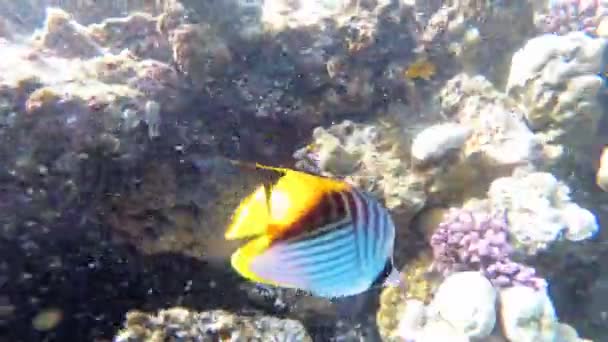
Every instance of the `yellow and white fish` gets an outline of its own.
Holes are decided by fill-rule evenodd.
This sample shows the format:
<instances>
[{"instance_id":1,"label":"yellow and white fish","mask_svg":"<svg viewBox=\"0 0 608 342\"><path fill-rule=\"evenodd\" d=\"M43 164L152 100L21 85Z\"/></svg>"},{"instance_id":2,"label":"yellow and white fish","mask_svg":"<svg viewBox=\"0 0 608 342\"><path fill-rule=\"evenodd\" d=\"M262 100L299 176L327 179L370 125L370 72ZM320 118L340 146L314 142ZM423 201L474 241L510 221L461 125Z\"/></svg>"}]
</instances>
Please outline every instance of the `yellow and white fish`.
<instances>
[{"instance_id":1,"label":"yellow and white fish","mask_svg":"<svg viewBox=\"0 0 608 342\"><path fill-rule=\"evenodd\" d=\"M260 283L283 287L300 289L321 297L334 298L359 294L382 282L386 285L396 286L401 284L400 275L393 265L393 252L395 236L395 226L388 212L376 199L345 182L287 169L256 165L261 168L277 171L282 175L274 185L261 185L239 205L225 234L226 240L251 239L232 254L231 261L232 267L245 278Z\"/></svg>"}]
</instances>

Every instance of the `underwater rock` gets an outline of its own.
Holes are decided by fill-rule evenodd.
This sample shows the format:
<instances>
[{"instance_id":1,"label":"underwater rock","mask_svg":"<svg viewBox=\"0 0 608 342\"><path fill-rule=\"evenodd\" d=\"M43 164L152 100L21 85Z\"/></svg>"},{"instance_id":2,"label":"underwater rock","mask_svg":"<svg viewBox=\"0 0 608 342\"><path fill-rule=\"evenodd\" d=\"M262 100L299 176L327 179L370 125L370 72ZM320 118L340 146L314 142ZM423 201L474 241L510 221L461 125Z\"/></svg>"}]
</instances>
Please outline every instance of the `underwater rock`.
<instances>
[{"instance_id":1,"label":"underwater rock","mask_svg":"<svg viewBox=\"0 0 608 342\"><path fill-rule=\"evenodd\" d=\"M462 123L472 127L473 132L464 149L465 155L470 156L480 154L497 169L512 169L517 166L541 163L545 157L541 141L529 130L524 121L524 115L514 102L503 94L498 92L488 80L480 76L471 77L465 74L459 74L448 81L440 93L441 105L444 112Z\"/></svg>"},{"instance_id":2,"label":"underwater rock","mask_svg":"<svg viewBox=\"0 0 608 342\"><path fill-rule=\"evenodd\" d=\"M178 83L175 73L160 71L163 67L162 63L150 61L137 61L124 54L99 57L80 62L71 62L49 58L52 64L40 63L48 57L43 54L37 55L37 59L27 62L20 61L20 67L11 70L13 63L11 58L20 58L20 54L28 51L26 47L6 46L6 73L3 82L6 86L13 87L13 92L20 92L19 83L29 79L35 80L39 83L26 99L23 105L26 115L18 117L16 123L33 126L41 132L31 143L46 143L38 140L49 134L56 136L65 134L65 140L71 148L82 151L86 148L94 148L101 143L102 136L108 135L125 143L118 146L122 150L128 150L129 146L126 142L130 133L136 131L140 122L145 123L152 117L146 117L148 97L160 95L154 98L158 106L177 107L185 94L177 95L172 85Z\"/></svg>"},{"instance_id":3,"label":"underwater rock","mask_svg":"<svg viewBox=\"0 0 608 342\"><path fill-rule=\"evenodd\" d=\"M556 335L557 339L555 340L558 342L592 342L592 340L581 338L573 327L567 324L563 323L559 323L557 329Z\"/></svg>"},{"instance_id":4,"label":"underwater rock","mask_svg":"<svg viewBox=\"0 0 608 342\"><path fill-rule=\"evenodd\" d=\"M518 249L532 255L549 247L553 242L563 239L575 242L591 238L598 232L599 228L596 217L589 211L572 202L568 186L557 180L552 174L541 172L517 172L511 177L499 178L491 184L488 194L491 205L498 210L506 210L509 224L509 233L515 239L514 246Z\"/></svg>"},{"instance_id":5,"label":"underwater rock","mask_svg":"<svg viewBox=\"0 0 608 342\"><path fill-rule=\"evenodd\" d=\"M315 125L321 124L318 119L358 115L365 116L382 105L385 99L404 100L408 95L404 89L404 79L399 73L393 72L392 65L406 65L413 57L415 32L411 28L413 22L413 9L398 2L374 1L358 5L352 1L295 1L274 0L265 2L262 17L266 33L275 44L269 46L264 55L278 62L270 81L277 83L287 77L291 78L282 89L296 87L299 93L297 107L310 107L302 110L310 120L316 120ZM249 90L253 95L260 90ZM279 109L286 107L281 101ZM264 74L270 72L260 68ZM311 95L314 100L308 102Z\"/></svg>"},{"instance_id":6,"label":"underwater rock","mask_svg":"<svg viewBox=\"0 0 608 342\"><path fill-rule=\"evenodd\" d=\"M326 1L320 1L314 0L310 1L304 0L289 1L281 0L269 0L264 3L265 10L263 13L262 22L267 30L271 32L279 32L288 29L300 28L305 26L317 24L323 20L328 19L347 11L351 5L351 1L344 0Z\"/></svg>"},{"instance_id":7,"label":"underwater rock","mask_svg":"<svg viewBox=\"0 0 608 342\"><path fill-rule=\"evenodd\" d=\"M606 266L602 265L601 267L599 276L585 293L586 301L584 305L585 315L585 319L589 321L593 326L598 327L601 332L605 333L608 326L608 273L605 272Z\"/></svg>"},{"instance_id":8,"label":"underwater rock","mask_svg":"<svg viewBox=\"0 0 608 342\"><path fill-rule=\"evenodd\" d=\"M472 133L471 129L466 126L450 123L445 123L432 126L425 129L416 136L413 141L411 153L413 158L422 163L425 163L442 158L450 151L460 149Z\"/></svg>"},{"instance_id":9,"label":"underwater rock","mask_svg":"<svg viewBox=\"0 0 608 342\"><path fill-rule=\"evenodd\" d=\"M428 276L428 270L432 260L430 253L422 253L416 258L408 262L402 271L403 273L403 279L407 286L406 290L396 287L387 287L382 290L380 297L380 306L377 311L376 320L380 335L385 339L389 339L399 336L403 337L418 332L417 325L420 319L426 320L424 307L432 298L433 293L439 285L440 279L434 279ZM419 308L421 303L424 308Z\"/></svg>"},{"instance_id":10,"label":"underwater rock","mask_svg":"<svg viewBox=\"0 0 608 342\"><path fill-rule=\"evenodd\" d=\"M97 23L109 17L121 17L137 11L149 13L153 15L157 15L164 11L169 9L177 4L180 0L162 0L156 1L140 0L118 1L106 1L102 2L94 1L70 0L24 0L17 3L6 1L0 2L0 13L10 13L11 18L23 26L23 31L28 31L38 26L41 21L44 20L46 8L54 6L59 7L70 14L75 20L84 25L88 25L92 23Z\"/></svg>"},{"instance_id":11,"label":"underwater rock","mask_svg":"<svg viewBox=\"0 0 608 342\"><path fill-rule=\"evenodd\" d=\"M172 48L173 60L177 67L181 72L189 77L197 88L203 89L207 83L212 81L216 77L223 75L226 69L231 63L233 58L232 53L227 45L225 40L214 31L214 28L206 24L184 24L173 30L170 34L170 41Z\"/></svg>"},{"instance_id":12,"label":"underwater rock","mask_svg":"<svg viewBox=\"0 0 608 342\"><path fill-rule=\"evenodd\" d=\"M151 136L176 129L177 121L163 119L168 110L179 110L188 104L189 92L180 87L181 79L173 68L159 61L138 59L125 50L120 55L107 54L99 55L91 49L81 50L84 45L79 43L70 51L73 42L63 40L80 38L61 34L53 38L60 50L54 51L53 45L41 50L36 41L30 43L0 42L0 48L3 52L3 62L0 66L0 103L6 104L2 107L2 125L0 129L0 139L12 142L0 147L3 170L12 182L19 182L21 188L6 195L12 199L6 203L22 203L14 223L24 220L43 222L49 231L76 211L83 221L95 216L99 203L135 184L133 169L144 158L152 143ZM73 28L68 15L58 10L49 14L59 16L63 24ZM30 234L27 228L21 228L18 234ZM7 229L0 231L2 235L10 233Z\"/></svg>"},{"instance_id":13,"label":"underwater rock","mask_svg":"<svg viewBox=\"0 0 608 342\"><path fill-rule=\"evenodd\" d=\"M468 336L458 331L447 322L442 320L434 320L427 323L415 336L414 341L433 341L456 342L470 342L471 340Z\"/></svg>"},{"instance_id":14,"label":"underwater rock","mask_svg":"<svg viewBox=\"0 0 608 342\"><path fill-rule=\"evenodd\" d=\"M59 55L65 57L92 57L105 54L105 50L91 38L87 31L86 27L73 20L70 14L58 8L48 7L46 21L42 30L34 34L33 39L40 47L47 48L52 50Z\"/></svg>"},{"instance_id":15,"label":"underwater rock","mask_svg":"<svg viewBox=\"0 0 608 342\"><path fill-rule=\"evenodd\" d=\"M301 323L296 321L265 316L240 316L221 310L198 312L191 311L185 308L176 307L162 310L154 314L149 314L138 311L131 311L127 313L126 321L122 330L118 332L113 341L120 342L181 340L204 341L208 340L265 341L312 341Z\"/></svg>"},{"instance_id":16,"label":"underwater rock","mask_svg":"<svg viewBox=\"0 0 608 342\"><path fill-rule=\"evenodd\" d=\"M499 292L499 298L500 306L499 310L502 329L505 336L510 342L552 342L556 340L558 329L558 324L556 314L551 300L545 290L537 291L527 287L521 286L516 286L504 289Z\"/></svg>"},{"instance_id":17,"label":"underwater rock","mask_svg":"<svg viewBox=\"0 0 608 342\"><path fill-rule=\"evenodd\" d=\"M167 37L162 34L158 29L159 23L159 18L147 13L135 13L125 17L115 18L106 18L102 22L89 25L86 29L91 38L98 44L106 48L108 52L119 54L122 50L127 49L133 54L143 59L149 58L165 62L169 62L171 58L171 51Z\"/></svg>"},{"instance_id":18,"label":"underwater rock","mask_svg":"<svg viewBox=\"0 0 608 342\"><path fill-rule=\"evenodd\" d=\"M551 160L552 156L539 139L527 126L522 112L512 100L500 92L485 78L481 76L474 77L461 73L448 80L439 93L441 112L450 120L471 128L471 133L460 153L439 168L428 191L429 197L436 201L453 206L459 206L471 197L484 197L490 183L496 178L510 175L515 168L526 165L532 167L543 165Z\"/></svg>"},{"instance_id":19,"label":"underwater rock","mask_svg":"<svg viewBox=\"0 0 608 342\"><path fill-rule=\"evenodd\" d=\"M337 175L346 175L355 171L359 154L354 151L350 152L343 146L341 141L336 136L332 135L327 131L321 128L316 128L313 132L313 138L318 148L317 156L318 160L318 166L321 170L328 171Z\"/></svg>"},{"instance_id":20,"label":"underwater rock","mask_svg":"<svg viewBox=\"0 0 608 342\"><path fill-rule=\"evenodd\" d=\"M123 191L106 202L111 210L100 218L112 229L112 235L116 242L126 242L143 254L148 255L175 252L201 260L222 262L229 259L235 246L224 240L223 233L229 222L232 212L239 202L262 181L267 181L262 174L244 171L222 158L200 158L198 167L182 169L169 162L157 160L142 161L137 188Z\"/></svg>"},{"instance_id":21,"label":"underwater rock","mask_svg":"<svg viewBox=\"0 0 608 342\"><path fill-rule=\"evenodd\" d=\"M404 149L400 145L402 137L399 129L380 131L377 124L361 124L346 120L328 128L316 127L312 143L302 151L297 151L296 155L302 158L297 165L307 168L306 164L314 164L308 167L318 168L321 173L343 177L353 184L376 195L384 200L388 209L412 217L417 211L421 209L425 201L424 193L420 187L423 180L409 173L409 165L403 162ZM330 163L325 159L321 160L319 151L330 150L335 150L338 143L348 157L338 163ZM339 171L352 171L345 174Z\"/></svg>"},{"instance_id":22,"label":"underwater rock","mask_svg":"<svg viewBox=\"0 0 608 342\"><path fill-rule=\"evenodd\" d=\"M590 145L595 137L602 112L598 96L604 82L599 74L602 70L603 56L606 46L606 40L592 38L581 32L572 32L562 37L548 34L531 39L513 55L506 91L512 97L524 108L524 115L528 123L534 131L539 133L546 142L573 148L584 154L580 149Z\"/></svg>"},{"instance_id":23,"label":"underwater rock","mask_svg":"<svg viewBox=\"0 0 608 342\"><path fill-rule=\"evenodd\" d=\"M354 2L332 1L227 1L208 3L188 2L201 19L196 22L184 22L175 27L164 29L164 19L159 19L161 30L171 43L174 62L198 91L207 94L216 101L256 118L290 122L304 129L311 129L341 115L367 115L387 99L405 99L408 95L403 89L403 78L389 72L389 65L404 64L413 57L414 33L409 30L412 9L397 3L372 2L356 9Z\"/></svg>"},{"instance_id":24,"label":"underwater rock","mask_svg":"<svg viewBox=\"0 0 608 342\"><path fill-rule=\"evenodd\" d=\"M505 72L508 68L512 50L519 46L535 32L533 17L533 8L529 1L520 1L482 2L475 0L446 2L423 23L424 29L420 37L420 48L428 54L441 61L443 68L452 69L455 60L459 66L458 70L463 70L473 75L482 75L499 84L503 84Z\"/></svg>"},{"instance_id":25,"label":"underwater rock","mask_svg":"<svg viewBox=\"0 0 608 342\"><path fill-rule=\"evenodd\" d=\"M407 340L409 338L416 336L417 332L421 330L426 320L426 306L423 301L415 299L410 299L405 301L405 308L399 318L399 324L396 330L396 335L403 339Z\"/></svg>"},{"instance_id":26,"label":"underwater rock","mask_svg":"<svg viewBox=\"0 0 608 342\"><path fill-rule=\"evenodd\" d=\"M493 330L496 322L496 314L495 307L497 295L496 291L490 282L482 275L478 272L473 271L469 272L461 272L455 273L447 277L438 288L430 305L431 310L436 310L437 315L448 323L459 333L465 335L470 338L483 338L489 336Z\"/></svg>"}]
</instances>

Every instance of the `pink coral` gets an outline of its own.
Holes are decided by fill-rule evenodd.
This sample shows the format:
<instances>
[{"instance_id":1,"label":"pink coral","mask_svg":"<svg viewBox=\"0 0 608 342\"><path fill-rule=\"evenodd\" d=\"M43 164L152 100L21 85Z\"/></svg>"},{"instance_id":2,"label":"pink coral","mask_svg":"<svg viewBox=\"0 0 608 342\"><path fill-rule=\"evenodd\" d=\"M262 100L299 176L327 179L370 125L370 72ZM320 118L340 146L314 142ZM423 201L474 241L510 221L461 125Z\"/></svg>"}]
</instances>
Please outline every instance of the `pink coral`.
<instances>
[{"instance_id":1,"label":"pink coral","mask_svg":"<svg viewBox=\"0 0 608 342\"><path fill-rule=\"evenodd\" d=\"M511 259L513 249L508 240L508 224L504 216L497 215L452 208L431 237L431 244L434 255L434 268L445 275L454 272L461 271L480 270L496 287L506 287L518 284L538 288L546 286L545 280L535 276L535 269L516 262Z\"/></svg>"}]
</instances>

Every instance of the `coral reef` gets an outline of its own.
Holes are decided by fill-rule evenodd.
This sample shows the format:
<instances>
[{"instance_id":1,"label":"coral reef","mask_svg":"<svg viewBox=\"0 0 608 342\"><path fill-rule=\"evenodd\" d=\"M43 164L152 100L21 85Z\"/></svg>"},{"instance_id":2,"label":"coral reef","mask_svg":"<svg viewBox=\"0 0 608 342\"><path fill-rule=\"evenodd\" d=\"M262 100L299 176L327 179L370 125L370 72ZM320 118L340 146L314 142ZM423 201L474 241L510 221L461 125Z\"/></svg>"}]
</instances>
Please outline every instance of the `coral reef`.
<instances>
[{"instance_id":1,"label":"coral reef","mask_svg":"<svg viewBox=\"0 0 608 342\"><path fill-rule=\"evenodd\" d=\"M608 315L606 315L607 300L608 290L608 277L603 273L594 283L587 292L586 295L589 299L589 301L585 303L585 316L589 317L590 322L589 323L592 327L596 327L601 331L608 321Z\"/></svg>"},{"instance_id":2,"label":"coral reef","mask_svg":"<svg viewBox=\"0 0 608 342\"><path fill-rule=\"evenodd\" d=\"M394 287L388 287L383 290L380 296L380 306L376 315L376 320L380 335L386 339L391 338L399 330L399 326L403 321L402 317L408 315L417 308L426 304L431 300L433 292L436 290L437 282L427 276L428 269L432 261L432 256L423 254L408 263L403 270L403 279L407 285L407 291Z\"/></svg>"},{"instance_id":3,"label":"coral reef","mask_svg":"<svg viewBox=\"0 0 608 342\"><path fill-rule=\"evenodd\" d=\"M506 210L506 214L509 224L509 234L513 238L516 248L529 254L534 254L541 250L547 249L552 243L562 239L576 242L589 239L597 233L599 228L595 215L589 211L572 202L569 187L555 178L551 173L537 172L530 173L524 172L517 172L511 177L498 178L491 184L488 194L491 205L498 210Z\"/></svg>"},{"instance_id":4,"label":"coral reef","mask_svg":"<svg viewBox=\"0 0 608 342\"><path fill-rule=\"evenodd\" d=\"M313 141L309 146L296 152L296 157L301 157L298 166L305 169L317 169L322 173L338 176L384 199L387 207L397 214L402 213L411 217L424 206L425 198L422 188L424 179L407 173L409 165L402 162L407 150L396 138L399 130L386 130L382 131L379 125L373 123L365 124L358 124L347 120L327 128L319 127L315 129L312 135Z\"/></svg>"},{"instance_id":5,"label":"coral reef","mask_svg":"<svg viewBox=\"0 0 608 342\"><path fill-rule=\"evenodd\" d=\"M482 253L489 255L479 256L477 245L466 242L464 248L458 235L447 231L445 223L436 230L431 227L422 230L430 240L434 232L435 241L430 244L438 247L440 241L453 240L453 253L447 264L456 268L443 267L446 275L451 271L480 270L498 288L524 285L538 291L545 291L546 281L535 275L535 270L516 261L520 251L531 252L515 236L518 222L510 220L511 209L506 202L493 201L498 195L492 192L492 185L502 179L519 176L526 170L546 169L560 159L560 149L529 128L526 122L526 108L506 94L500 92L484 77L459 74L446 82L439 94L442 117L430 117L429 124L419 117L413 128L406 128L411 121L388 112L379 119L362 124L347 121L324 128L316 128L311 144L295 153L299 166L317 173L342 177L384 198L394 212L409 212L408 219L399 222L407 225L423 206L390 206L390 191L395 187L377 186L383 183L365 183L371 173L384 180L393 173L386 161L398 157L402 162L398 172L407 172L407 179L416 179L406 188L422 190L419 203L427 206L432 204L460 206L472 197L486 198L481 205L464 206L478 215L484 212L505 213L506 216L494 217L488 214L481 215L480 222L497 222L497 230L503 241L494 247L494 240L482 245ZM417 315L408 315L408 305L415 313L420 305L415 296L407 293L394 293L387 289L383 293L377 319L381 335L389 340L397 335L402 315L409 317L407 321L418 322ZM590 238L597 229L594 215L571 202L572 206L566 205L573 234L581 240ZM450 334L455 332L440 322L420 331ZM383 152L385 163L367 161L374 151L384 151L392 153ZM401 230L399 242L412 237L411 228ZM386 127L382 135L363 135L366 126L370 133L381 127ZM487 242L483 230L472 234ZM406 275L410 265L417 269L409 258L405 268ZM526 191L531 191L534 187L528 183ZM408 192L399 191L399 199ZM526 225L526 231L530 232L532 225ZM445 247L439 254L448 254ZM499 334L487 338L501 338ZM492 257L494 250L499 254ZM402 329L416 330L411 327Z\"/></svg>"},{"instance_id":6,"label":"coral reef","mask_svg":"<svg viewBox=\"0 0 608 342\"><path fill-rule=\"evenodd\" d=\"M211 261L224 260L230 256L233 246L223 239L223 231L228 223L232 208L236 207L241 199L261 181L267 181L266 175L258 175L245 172L224 158L198 158L192 157L187 167L175 168L170 162L155 160L142 162L138 188L125 191L109 200L111 211L102 218L112 229L116 241L128 242L144 254L155 254L178 251L182 254L202 260ZM200 177L201 172L205 177Z\"/></svg>"},{"instance_id":7,"label":"coral reef","mask_svg":"<svg viewBox=\"0 0 608 342\"><path fill-rule=\"evenodd\" d=\"M478 339L487 337L493 332L496 321L495 305L497 296L496 290L488 280L476 272L459 272L447 277L437 290L429 309L429 316L437 316L427 319L427 324L435 324L428 321L443 320L454 330L455 335Z\"/></svg>"},{"instance_id":8,"label":"coral reef","mask_svg":"<svg viewBox=\"0 0 608 342\"><path fill-rule=\"evenodd\" d=\"M42 47L49 48L59 55L65 57L74 57L78 56L85 57L91 57L104 54L102 47L95 43L87 33L85 27L73 20L69 14L61 9L53 8L47 8L46 20L43 30L32 38Z\"/></svg>"},{"instance_id":9,"label":"coral reef","mask_svg":"<svg viewBox=\"0 0 608 342\"><path fill-rule=\"evenodd\" d=\"M551 300L545 291L534 291L527 287L519 286L515 286L500 291L500 307L501 323L502 329L506 337L511 341L555 341L557 337L557 317Z\"/></svg>"},{"instance_id":10,"label":"coral reef","mask_svg":"<svg viewBox=\"0 0 608 342\"><path fill-rule=\"evenodd\" d=\"M450 123L446 124L431 126L419 133L414 139L411 150L412 156L415 160L421 163L426 163L439 160L452 150L459 150L470 136L472 131L469 127Z\"/></svg>"},{"instance_id":11,"label":"coral reef","mask_svg":"<svg viewBox=\"0 0 608 342\"><path fill-rule=\"evenodd\" d=\"M480 76L472 77L465 74L459 74L449 80L441 90L440 96L442 109L445 113L460 123L469 125L473 130L472 136L468 140L464 150L465 156L470 157L481 155L486 161L487 167L496 170L493 172L510 172L516 167L524 165L535 165L542 164L547 158L541 142L530 130L523 121L524 114L518 106L509 98L498 92L488 80Z\"/></svg>"},{"instance_id":12,"label":"coral reef","mask_svg":"<svg viewBox=\"0 0 608 342\"><path fill-rule=\"evenodd\" d=\"M601 0L549 0L546 12L538 15L536 19L537 25L544 32L559 34L565 34L576 31L581 31L591 35L598 35L603 36L602 32L605 33L600 27L605 20L608 10L608 2Z\"/></svg>"},{"instance_id":13,"label":"coral reef","mask_svg":"<svg viewBox=\"0 0 608 342\"><path fill-rule=\"evenodd\" d=\"M86 27L86 31L97 44L105 47L106 51L116 54L127 48L134 55L144 59L152 59L165 62L169 62L172 59L170 53L171 49L166 35L159 29L160 21L157 17L145 12L143 13L136 13L126 17L105 19L99 23L94 23Z\"/></svg>"},{"instance_id":14,"label":"coral reef","mask_svg":"<svg viewBox=\"0 0 608 342\"><path fill-rule=\"evenodd\" d=\"M426 307L422 301L410 300L405 310L401 312L399 326L388 340L425 341L469 341L473 340L486 341L507 341L511 342L528 341L545 341L578 342L589 341L579 337L571 326L558 322L553 305L544 288L540 290L518 285L500 290L495 289L487 279L478 272L458 272L450 275L441 284L435 293L433 300Z\"/></svg>"},{"instance_id":15,"label":"coral reef","mask_svg":"<svg viewBox=\"0 0 608 342\"><path fill-rule=\"evenodd\" d=\"M459 206L471 197L483 197L492 181L498 177L510 175L514 169L524 166L535 167L542 166L553 160L553 153L527 126L523 118L523 113L512 100L497 90L488 80L481 76L472 77L466 74L458 74L446 82L439 92L439 103L441 111L450 122L465 127L470 131L462 147L448 158L443 158L439 164L435 163L427 191L429 202L449 206Z\"/></svg>"},{"instance_id":16,"label":"coral reef","mask_svg":"<svg viewBox=\"0 0 608 342\"><path fill-rule=\"evenodd\" d=\"M193 312L183 308L176 307L162 310L155 314L148 314L136 311L128 312L124 329L118 333L114 340L115 342L139 341L196 340L235 340L260 341L312 341L301 324L292 320L282 320L271 317L241 317L221 310L205 312Z\"/></svg>"},{"instance_id":17,"label":"coral reef","mask_svg":"<svg viewBox=\"0 0 608 342\"><path fill-rule=\"evenodd\" d=\"M429 55L435 57L449 68L458 70L463 69L472 74L479 74L500 84L504 83L504 71L508 69L512 50L516 48L535 32L533 10L530 1L488 1L466 0L464 1L452 1L433 6L431 1L421 6L435 8L437 10L427 14L428 20L423 21L419 41L422 49ZM451 67L444 61L452 61L455 59L460 68Z\"/></svg>"},{"instance_id":18,"label":"coral reef","mask_svg":"<svg viewBox=\"0 0 608 342\"><path fill-rule=\"evenodd\" d=\"M165 108L181 108L187 93L177 93L170 89L178 80L177 74L170 68L164 73L155 72L163 67L162 63L150 63L130 58L127 54L94 57L88 60L69 60L55 56L53 52L37 51L25 45L5 41L0 43L4 58L1 83L3 101L8 104L3 108L4 127L0 134L3 140L12 142L2 147L3 165L11 182L21 180L24 199L32 196L26 193L42 196L25 207L38 203L46 209L38 208L39 212L45 212L52 221L65 210L79 206L71 201L78 201L79 193L96 186L102 187L108 184L97 184L91 179L80 178L84 166L99 157L122 160L126 169L144 155L137 154L151 143L151 136L140 130L150 124L158 125ZM153 84L144 77L149 71L158 74L155 92L150 95L164 94L152 99L128 82ZM156 103L162 109L150 117L150 103ZM112 179L115 184L121 181Z\"/></svg>"},{"instance_id":19,"label":"coral reef","mask_svg":"<svg viewBox=\"0 0 608 342\"><path fill-rule=\"evenodd\" d=\"M446 216L445 220L439 224L431 239L434 256L434 268L445 275L454 272L473 270L478 270L491 281L494 286L501 287L506 287L518 284L531 287L535 289L545 287L546 283L543 279L536 277L534 269L515 262L510 258L513 250L509 242L510 227L506 219L499 214L492 215L482 212L476 212L465 210L452 209Z\"/></svg>"},{"instance_id":20,"label":"coral reef","mask_svg":"<svg viewBox=\"0 0 608 342\"><path fill-rule=\"evenodd\" d=\"M563 36L544 35L531 39L519 50L514 54L506 88L508 94L519 102L521 107L526 109L523 114L531 128L546 142L558 145L564 144L575 149L585 148L593 142L602 112L598 97L603 85L603 80L598 74L603 71L602 60L606 45L605 40L592 38L581 32L573 32Z\"/></svg>"},{"instance_id":21,"label":"coral reef","mask_svg":"<svg viewBox=\"0 0 608 342\"><path fill-rule=\"evenodd\" d=\"M576 331L594 325L583 333L605 339L605 279L602 266L606 245L598 221L608 218L601 195L590 175L597 170L596 181L603 188L603 162L594 166L594 151L603 148L603 57L606 41L588 35L602 35L604 1L515 1L421 1L417 0L323 1L318 0L214 1L50 1L30 0L18 2L0 1L0 50L4 53L0 73L0 247L1 284L10 290L0 296L0 305L13 327L10 340L102 340L133 341L174 339L213 340L386 340L581 341ZM295 290L260 286L236 278L226 264L233 247L223 239L223 230L234 207L254 186L277 175L252 172L251 161L297 168L344 180L376 196L390 211L398 228L395 255L408 287L381 289L378 313L373 313L378 288L352 300L357 308L301 295ZM552 34L535 37L534 14L549 14ZM566 304L587 294L593 304L577 312ZM116 333L116 325L130 309L123 331ZM558 322L557 311L578 329ZM534 268L551 283L548 291ZM570 155L582 163L569 164Z\"/></svg>"}]
</instances>

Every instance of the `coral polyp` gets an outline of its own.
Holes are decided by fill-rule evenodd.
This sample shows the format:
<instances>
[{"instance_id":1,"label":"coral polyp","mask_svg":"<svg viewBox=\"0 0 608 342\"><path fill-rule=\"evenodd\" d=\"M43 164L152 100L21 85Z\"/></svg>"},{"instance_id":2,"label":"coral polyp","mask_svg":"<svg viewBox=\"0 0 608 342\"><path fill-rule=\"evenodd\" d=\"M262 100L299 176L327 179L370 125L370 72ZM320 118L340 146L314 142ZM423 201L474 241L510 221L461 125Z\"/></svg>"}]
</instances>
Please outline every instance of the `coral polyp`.
<instances>
[{"instance_id":1,"label":"coral polyp","mask_svg":"<svg viewBox=\"0 0 608 342\"><path fill-rule=\"evenodd\" d=\"M513 249L508 239L508 225L504 214L492 214L452 208L431 237L431 244L435 261L433 268L445 275L455 272L477 270L483 274L497 287L508 287L517 284L537 288L545 287L546 283L543 279L535 276L535 269L516 262L511 259Z\"/></svg>"}]
</instances>

